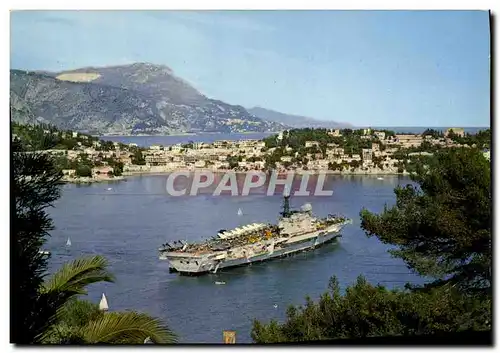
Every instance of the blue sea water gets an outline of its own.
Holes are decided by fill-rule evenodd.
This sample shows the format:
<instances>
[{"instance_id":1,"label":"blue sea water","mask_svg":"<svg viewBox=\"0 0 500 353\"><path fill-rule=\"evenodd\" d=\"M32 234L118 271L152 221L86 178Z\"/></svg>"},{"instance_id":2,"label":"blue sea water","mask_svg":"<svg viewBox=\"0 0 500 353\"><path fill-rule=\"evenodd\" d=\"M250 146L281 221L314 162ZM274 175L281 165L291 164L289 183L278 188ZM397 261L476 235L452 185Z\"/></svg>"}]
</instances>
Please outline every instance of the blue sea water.
<instances>
[{"instance_id":1,"label":"blue sea water","mask_svg":"<svg viewBox=\"0 0 500 353\"><path fill-rule=\"evenodd\" d=\"M155 144L167 146L179 143L200 142L211 143L218 140L227 140L262 139L273 134L270 133L250 133L246 134L230 133L224 134L210 133L201 133L193 135L167 136L102 136L101 139L125 143L126 144L135 143L139 146L146 147ZM428 128L424 127L377 127L376 129L383 129L392 130L397 133L422 133ZM477 133L478 131L488 129L485 127L468 127L463 130L467 133ZM433 127L433 129L438 130L445 131L448 127Z\"/></svg>"},{"instance_id":2,"label":"blue sea water","mask_svg":"<svg viewBox=\"0 0 500 353\"><path fill-rule=\"evenodd\" d=\"M333 176L327 179L324 190L333 190L333 196L296 196L291 199L292 207L298 207L307 202L312 204L314 212L320 216L336 212L353 219L353 224L346 227L338 244L332 244L307 253L248 267L228 270L200 277L184 277L168 273L168 262L158 260L157 248L163 243L180 239L195 241L214 236L221 229L228 229L252 222L275 222L283 200L279 195L251 194L247 196L212 196L208 194L180 197L168 196L165 191L166 175L152 175L130 177L125 181L84 186L65 185L61 197L50 212L56 226L45 247L52 252L50 271L54 270L67 261L81 256L99 254L104 256L110 261L110 269L116 276L116 283L101 283L90 286L88 299L98 304L102 293L106 294L110 310L139 310L161 318L180 336L180 341L187 343L221 343L223 330L236 330L238 343L251 343L250 332L253 318L265 321L272 319L284 320L287 306L291 304L303 304L306 295L315 299L326 290L331 276L337 276L343 289L353 283L360 274L374 284L378 283L393 288L402 288L406 282L422 283L426 280L409 271L402 261L391 257L388 252L389 247L374 237L368 238L360 228L359 212L364 207L375 212L381 212L386 204L391 205L395 202L394 186L410 183L408 178L400 176L384 176L383 181L371 176ZM65 245L68 237L73 244L69 249ZM227 285L215 285L215 281L225 281ZM240 207L243 213L240 218L236 213Z\"/></svg>"}]
</instances>

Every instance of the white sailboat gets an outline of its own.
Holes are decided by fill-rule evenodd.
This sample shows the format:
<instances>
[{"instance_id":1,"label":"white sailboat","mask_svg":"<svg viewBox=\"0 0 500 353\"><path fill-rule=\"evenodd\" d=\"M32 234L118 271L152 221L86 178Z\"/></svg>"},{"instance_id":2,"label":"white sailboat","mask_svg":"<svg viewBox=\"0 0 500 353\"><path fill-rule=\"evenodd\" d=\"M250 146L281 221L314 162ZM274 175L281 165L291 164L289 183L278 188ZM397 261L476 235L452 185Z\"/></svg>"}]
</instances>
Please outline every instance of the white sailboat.
<instances>
[{"instance_id":1,"label":"white sailboat","mask_svg":"<svg viewBox=\"0 0 500 353\"><path fill-rule=\"evenodd\" d=\"M107 300L104 293L103 292L101 300L99 304L99 309L103 311L107 311L109 308L107 301Z\"/></svg>"},{"instance_id":2,"label":"white sailboat","mask_svg":"<svg viewBox=\"0 0 500 353\"><path fill-rule=\"evenodd\" d=\"M70 238L68 238L66 244L67 247L70 247L72 244Z\"/></svg>"},{"instance_id":3,"label":"white sailboat","mask_svg":"<svg viewBox=\"0 0 500 353\"><path fill-rule=\"evenodd\" d=\"M242 208L239 208L237 214L239 215L237 216L242 216L243 214L242 210L240 209Z\"/></svg>"}]
</instances>

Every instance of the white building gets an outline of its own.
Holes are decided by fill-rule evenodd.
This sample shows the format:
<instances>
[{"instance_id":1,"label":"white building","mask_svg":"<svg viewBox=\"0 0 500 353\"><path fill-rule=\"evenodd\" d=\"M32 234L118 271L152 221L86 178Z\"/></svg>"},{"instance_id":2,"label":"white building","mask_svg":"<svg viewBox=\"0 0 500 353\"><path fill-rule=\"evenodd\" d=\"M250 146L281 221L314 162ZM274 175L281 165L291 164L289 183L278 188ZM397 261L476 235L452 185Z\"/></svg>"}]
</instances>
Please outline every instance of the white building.
<instances>
[{"instance_id":1,"label":"white building","mask_svg":"<svg viewBox=\"0 0 500 353\"><path fill-rule=\"evenodd\" d=\"M202 168L205 167L206 163L204 160L197 160L194 164L194 166L198 168Z\"/></svg>"},{"instance_id":2,"label":"white building","mask_svg":"<svg viewBox=\"0 0 500 353\"><path fill-rule=\"evenodd\" d=\"M335 137L339 137L342 136L339 129L334 129L336 130L330 129L328 133L328 135Z\"/></svg>"},{"instance_id":3,"label":"white building","mask_svg":"<svg viewBox=\"0 0 500 353\"><path fill-rule=\"evenodd\" d=\"M385 138L385 132L381 131L375 131L374 133L378 138L380 140L384 140Z\"/></svg>"},{"instance_id":4,"label":"white building","mask_svg":"<svg viewBox=\"0 0 500 353\"><path fill-rule=\"evenodd\" d=\"M362 157L363 161L367 161L368 162L372 161L372 157L373 153L372 149L362 149Z\"/></svg>"},{"instance_id":5,"label":"white building","mask_svg":"<svg viewBox=\"0 0 500 353\"><path fill-rule=\"evenodd\" d=\"M182 145L180 144L176 144L171 146L170 145L172 152L180 152L182 149Z\"/></svg>"},{"instance_id":6,"label":"white building","mask_svg":"<svg viewBox=\"0 0 500 353\"><path fill-rule=\"evenodd\" d=\"M305 147L308 148L316 146L319 146L319 143L316 141L306 141L305 143Z\"/></svg>"}]
</instances>

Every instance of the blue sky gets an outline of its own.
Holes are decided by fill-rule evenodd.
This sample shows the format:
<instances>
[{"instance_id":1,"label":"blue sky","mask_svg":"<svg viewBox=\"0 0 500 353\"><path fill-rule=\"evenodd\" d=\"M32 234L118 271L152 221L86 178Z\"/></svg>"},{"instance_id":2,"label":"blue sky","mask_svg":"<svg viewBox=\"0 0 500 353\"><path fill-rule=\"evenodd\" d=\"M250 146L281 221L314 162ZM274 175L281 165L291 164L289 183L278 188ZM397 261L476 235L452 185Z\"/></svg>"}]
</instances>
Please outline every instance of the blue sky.
<instances>
[{"instance_id":1,"label":"blue sky","mask_svg":"<svg viewBox=\"0 0 500 353\"><path fill-rule=\"evenodd\" d=\"M490 75L489 68L490 40L488 11L273 11L182 12L174 11L64 11L22 12L11 13L11 67L30 70L61 70L89 66L101 66L145 62L167 65L207 96L247 107L259 106L287 113L307 116L325 120L345 121L360 126L488 126L490 119Z\"/></svg>"}]
</instances>

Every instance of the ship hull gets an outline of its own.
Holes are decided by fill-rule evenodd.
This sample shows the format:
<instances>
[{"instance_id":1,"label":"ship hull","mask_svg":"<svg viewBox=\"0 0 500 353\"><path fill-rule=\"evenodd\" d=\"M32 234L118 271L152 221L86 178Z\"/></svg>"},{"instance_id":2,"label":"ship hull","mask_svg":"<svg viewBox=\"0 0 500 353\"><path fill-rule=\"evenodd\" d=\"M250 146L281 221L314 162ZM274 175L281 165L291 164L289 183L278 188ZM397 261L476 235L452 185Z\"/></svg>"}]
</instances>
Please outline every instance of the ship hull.
<instances>
[{"instance_id":1,"label":"ship hull","mask_svg":"<svg viewBox=\"0 0 500 353\"><path fill-rule=\"evenodd\" d=\"M301 252L315 249L328 243L335 242L340 236L339 232L344 225L336 225L324 231L318 231L295 237L277 246L271 251L267 250L256 254L252 254L247 257L229 258L223 258L223 254L219 254L206 256L183 256L179 254L167 254L163 258L168 260L170 264L170 268L181 275L200 275L210 273L216 273L221 270L249 265L253 263L258 263L288 256Z\"/></svg>"}]
</instances>

